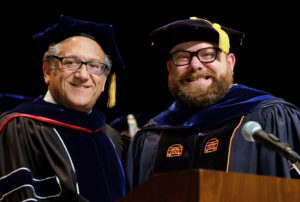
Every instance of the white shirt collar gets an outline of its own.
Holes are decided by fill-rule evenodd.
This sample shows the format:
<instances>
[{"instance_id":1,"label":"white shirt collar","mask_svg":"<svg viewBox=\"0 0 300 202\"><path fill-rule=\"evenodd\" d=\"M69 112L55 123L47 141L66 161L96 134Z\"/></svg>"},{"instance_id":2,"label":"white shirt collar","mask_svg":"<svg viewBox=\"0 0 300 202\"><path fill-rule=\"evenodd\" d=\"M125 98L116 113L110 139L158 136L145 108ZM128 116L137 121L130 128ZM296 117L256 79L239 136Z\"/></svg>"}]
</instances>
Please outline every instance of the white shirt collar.
<instances>
[{"instance_id":1,"label":"white shirt collar","mask_svg":"<svg viewBox=\"0 0 300 202\"><path fill-rule=\"evenodd\" d=\"M54 104L58 104L57 103L54 99L49 90L48 90L46 94L43 99L44 99L44 101ZM92 112L92 108L91 110L86 114L90 114Z\"/></svg>"},{"instance_id":2,"label":"white shirt collar","mask_svg":"<svg viewBox=\"0 0 300 202\"><path fill-rule=\"evenodd\" d=\"M57 103L52 96L49 90L48 90L45 96L44 97L44 101L55 104L57 104Z\"/></svg>"}]
</instances>

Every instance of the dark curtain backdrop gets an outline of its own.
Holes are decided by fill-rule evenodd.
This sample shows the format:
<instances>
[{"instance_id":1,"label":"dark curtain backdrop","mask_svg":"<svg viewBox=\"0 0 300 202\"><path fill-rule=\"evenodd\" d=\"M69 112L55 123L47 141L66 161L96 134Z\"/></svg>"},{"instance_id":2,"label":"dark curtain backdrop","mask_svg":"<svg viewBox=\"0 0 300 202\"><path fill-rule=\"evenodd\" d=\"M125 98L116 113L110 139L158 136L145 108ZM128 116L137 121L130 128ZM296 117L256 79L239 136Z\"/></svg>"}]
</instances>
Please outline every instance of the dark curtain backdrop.
<instances>
[{"instance_id":1,"label":"dark curtain backdrop","mask_svg":"<svg viewBox=\"0 0 300 202\"><path fill-rule=\"evenodd\" d=\"M167 72L165 66L165 60L151 50L148 35L153 29L176 20L184 19L195 16L207 19L229 27L235 28L246 33L244 44L237 55L237 63L235 69L235 82L264 90L300 106L298 70L299 66L299 18L296 3L291 4L287 1L269 4L255 1L219 2L184 1L180 2L172 1L154 1L124 2L113 1L107 2L97 1L67 2L44 1L37 3L21 3L9 2L2 6L0 19L1 33L1 74L0 93L12 93L35 97L46 93L46 87L43 80L41 59L31 40L32 35L42 31L57 22L60 13L82 19L113 24L120 52L126 65L126 70L117 76L117 106L111 110L106 108L107 93L103 93L96 107L106 111L108 122L118 116L130 113L149 112L153 114L158 113L166 108L172 103L173 99L169 94L167 86Z\"/></svg>"}]
</instances>

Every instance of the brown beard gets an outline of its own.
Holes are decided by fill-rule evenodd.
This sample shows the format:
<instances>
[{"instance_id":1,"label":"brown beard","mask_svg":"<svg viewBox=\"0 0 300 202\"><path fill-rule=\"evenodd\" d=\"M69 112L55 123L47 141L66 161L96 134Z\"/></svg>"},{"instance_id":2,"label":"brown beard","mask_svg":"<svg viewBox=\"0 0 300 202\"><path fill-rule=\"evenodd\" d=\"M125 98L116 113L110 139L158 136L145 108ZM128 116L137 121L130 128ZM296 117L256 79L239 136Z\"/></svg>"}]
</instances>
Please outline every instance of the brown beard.
<instances>
[{"instance_id":1,"label":"brown beard","mask_svg":"<svg viewBox=\"0 0 300 202\"><path fill-rule=\"evenodd\" d=\"M203 90L198 87L190 87L183 85L181 79L174 81L169 74L168 82L170 93L175 97L175 99L189 108L196 109L201 109L212 105L216 103L223 98L229 89L233 82L233 74L228 67L227 71L218 78L217 78L212 74L208 75L212 78L212 83L207 89Z\"/></svg>"}]
</instances>

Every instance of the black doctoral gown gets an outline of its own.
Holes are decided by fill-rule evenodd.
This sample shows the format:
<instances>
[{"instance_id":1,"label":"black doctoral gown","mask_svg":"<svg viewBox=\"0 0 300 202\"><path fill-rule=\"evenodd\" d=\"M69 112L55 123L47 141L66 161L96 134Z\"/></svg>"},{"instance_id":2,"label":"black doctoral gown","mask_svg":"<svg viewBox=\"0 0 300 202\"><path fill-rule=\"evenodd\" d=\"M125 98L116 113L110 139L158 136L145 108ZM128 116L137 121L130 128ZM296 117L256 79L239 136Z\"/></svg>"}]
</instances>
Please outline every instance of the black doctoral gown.
<instances>
[{"instance_id":1,"label":"black doctoral gown","mask_svg":"<svg viewBox=\"0 0 300 202\"><path fill-rule=\"evenodd\" d=\"M46 201L107 201L111 202L121 197L125 194L125 185L123 169L113 144L105 132L111 132L114 130L105 124L105 118L104 114L97 110L87 113L72 111L57 105L45 102L41 97L31 102L23 104L15 109L4 115L0 120L0 201L35 201L39 200Z\"/></svg>"}]
</instances>

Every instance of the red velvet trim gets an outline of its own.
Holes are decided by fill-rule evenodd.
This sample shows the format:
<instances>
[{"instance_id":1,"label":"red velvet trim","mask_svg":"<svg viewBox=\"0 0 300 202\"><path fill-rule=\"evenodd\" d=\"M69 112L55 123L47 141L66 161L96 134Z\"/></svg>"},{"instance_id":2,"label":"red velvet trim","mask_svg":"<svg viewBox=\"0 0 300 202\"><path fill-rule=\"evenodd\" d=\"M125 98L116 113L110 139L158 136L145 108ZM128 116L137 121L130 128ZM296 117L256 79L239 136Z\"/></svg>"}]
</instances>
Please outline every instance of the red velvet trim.
<instances>
[{"instance_id":1,"label":"red velvet trim","mask_svg":"<svg viewBox=\"0 0 300 202\"><path fill-rule=\"evenodd\" d=\"M51 119L43 117L33 115L25 114L16 114L9 117L9 118L4 121L0 127L0 132L3 129L4 125L12 119L16 117L25 117L37 120L48 123L55 125L64 127L76 130L79 130L88 133L93 133L93 131L89 129L84 128L77 126L65 123ZM98 132L102 129L98 129L94 132Z\"/></svg>"}]
</instances>

